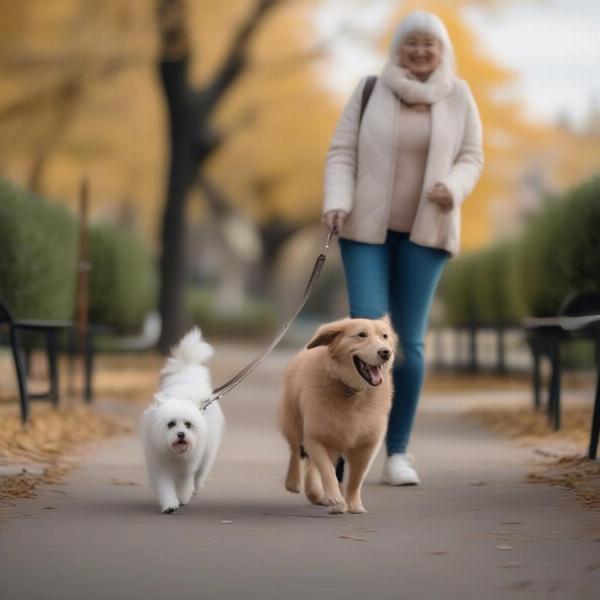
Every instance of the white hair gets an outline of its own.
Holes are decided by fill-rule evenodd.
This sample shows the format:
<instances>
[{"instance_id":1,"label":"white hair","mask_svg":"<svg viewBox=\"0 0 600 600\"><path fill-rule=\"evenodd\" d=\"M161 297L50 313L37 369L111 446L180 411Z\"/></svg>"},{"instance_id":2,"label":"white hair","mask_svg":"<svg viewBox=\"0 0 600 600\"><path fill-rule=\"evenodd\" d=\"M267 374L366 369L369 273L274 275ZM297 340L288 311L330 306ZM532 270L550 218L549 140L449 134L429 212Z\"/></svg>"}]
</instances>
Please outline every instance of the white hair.
<instances>
[{"instance_id":1,"label":"white hair","mask_svg":"<svg viewBox=\"0 0 600 600\"><path fill-rule=\"evenodd\" d=\"M454 50L446 27L441 19L436 15L432 13L418 11L414 11L405 16L397 27L393 37L390 52L392 60L397 61L400 47L404 39L411 34L415 32L422 32L432 35L440 41L442 49L441 58L441 65L446 68L454 72L456 69Z\"/></svg>"}]
</instances>

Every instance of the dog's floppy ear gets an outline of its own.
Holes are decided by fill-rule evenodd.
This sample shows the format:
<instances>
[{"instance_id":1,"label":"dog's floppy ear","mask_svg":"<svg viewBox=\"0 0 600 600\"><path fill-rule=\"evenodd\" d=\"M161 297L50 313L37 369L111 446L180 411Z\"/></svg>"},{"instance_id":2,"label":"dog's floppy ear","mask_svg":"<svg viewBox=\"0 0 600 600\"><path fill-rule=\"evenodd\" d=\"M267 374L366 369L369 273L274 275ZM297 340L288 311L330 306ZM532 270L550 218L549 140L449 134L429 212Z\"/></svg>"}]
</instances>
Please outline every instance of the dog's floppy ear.
<instances>
[{"instance_id":1,"label":"dog's floppy ear","mask_svg":"<svg viewBox=\"0 0 600 600\"><path fill-rule=\"evenodd\" d=\"M343 319L343 320L323 325L318 328L312 339L307 345L307 350L318 346L326 346L332 343L342 332L346 325L347 319Z\"/></svg>"}]
</instances>

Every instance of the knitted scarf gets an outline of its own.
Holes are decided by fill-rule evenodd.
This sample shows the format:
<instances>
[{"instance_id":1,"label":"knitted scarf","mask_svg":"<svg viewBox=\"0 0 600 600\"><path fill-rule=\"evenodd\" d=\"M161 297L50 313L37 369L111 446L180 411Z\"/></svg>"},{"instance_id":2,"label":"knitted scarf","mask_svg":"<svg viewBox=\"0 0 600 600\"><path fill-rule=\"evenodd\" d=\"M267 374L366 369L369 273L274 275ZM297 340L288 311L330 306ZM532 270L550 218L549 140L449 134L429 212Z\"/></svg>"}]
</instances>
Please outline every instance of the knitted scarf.
<instances>
[{"instance_id":1,"label":"knitted scarf","mask_svg":"<svg viewBox=\"0 0 600 600\"><path fill-rule=\"evenodd\" d=\"M452 90L455 80L454 74L447 68L439 67L432 73L426 81L419 81L409 70L389 61L382 72L381 78L385 85L407 104L434 104L449 94Z\"/></svg>"}]
</instances>

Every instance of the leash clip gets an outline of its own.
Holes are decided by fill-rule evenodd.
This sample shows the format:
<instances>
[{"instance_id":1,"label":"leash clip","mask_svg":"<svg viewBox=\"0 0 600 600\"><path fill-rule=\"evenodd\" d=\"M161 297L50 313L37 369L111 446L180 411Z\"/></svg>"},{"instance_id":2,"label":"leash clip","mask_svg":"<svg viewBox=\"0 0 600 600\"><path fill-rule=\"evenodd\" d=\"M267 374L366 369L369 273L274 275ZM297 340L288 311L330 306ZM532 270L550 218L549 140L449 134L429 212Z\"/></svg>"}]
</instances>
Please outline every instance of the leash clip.
<instances>
[{"instance_id":1,"label":"leash clip","mask_svg":"<svg viewBox=\"0 0 600 600\"><path fill-rule=\"evenodd\" d=\"M211 396L210 398L204 401L200 407L201 412L205 412L207 408L215 402L220 400L223 394L224 393L220 392Z\"/></svg>"}]
</instances>

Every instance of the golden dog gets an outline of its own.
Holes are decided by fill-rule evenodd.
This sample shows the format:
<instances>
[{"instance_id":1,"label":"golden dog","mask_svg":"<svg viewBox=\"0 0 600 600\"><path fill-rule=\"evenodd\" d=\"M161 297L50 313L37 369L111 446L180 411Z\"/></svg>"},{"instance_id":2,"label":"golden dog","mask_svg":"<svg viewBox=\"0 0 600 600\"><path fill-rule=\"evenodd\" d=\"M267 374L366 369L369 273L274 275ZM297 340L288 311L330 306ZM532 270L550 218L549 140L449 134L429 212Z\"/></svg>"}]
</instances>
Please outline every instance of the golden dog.
<instances>
[{"instance_id":1,"label":"golden dog","mask_svg":"<svg viewBox=\"0 0 600 600\"><path fill-rule=\"evenodd\" d=\"M389 317L376 320L347 318L319 327L311 341L290 363L285 372L284 395L280 417L281 430L289 445L291 453L285 486L289 492L300 493L303 455L307 460L304 479L304 490L311 503L332 506L330 513L366 513L361 498L361 489L366 474L384 437L392 399L393 387L391 373L397 342ZM341 455L347 460L350 472L344 498L336 477L334 464Z\"/></svg>"}]
</instances>

